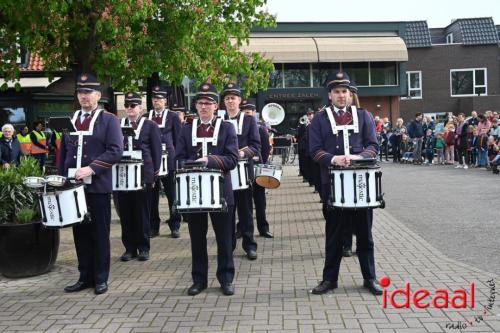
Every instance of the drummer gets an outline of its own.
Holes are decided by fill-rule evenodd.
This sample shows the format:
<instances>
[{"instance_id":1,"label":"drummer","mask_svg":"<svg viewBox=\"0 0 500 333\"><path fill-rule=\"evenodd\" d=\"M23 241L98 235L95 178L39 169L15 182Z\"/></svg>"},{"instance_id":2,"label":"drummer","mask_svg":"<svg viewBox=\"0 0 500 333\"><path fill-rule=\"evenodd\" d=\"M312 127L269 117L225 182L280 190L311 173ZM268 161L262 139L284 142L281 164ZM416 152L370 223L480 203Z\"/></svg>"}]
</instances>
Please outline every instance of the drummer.
<instances>
[{"instance_id":1,"label":"drummer","mask_svg":"<svg viewBox=\"0 0 500 333\"><path fill-rule=\"evenodd\" d=\"M274 238L273 234L269 230L269 224L266 218L266 203L265 188L255 183L253 185L253 199L255 207L257 226L260 236L267 238ZM254 161L258 163L265 164L267 163L271 150L271 146L269 142L269 135L267 127L264 122L258 122L258 127L261 144L260 159L256 156L254 157ZM256 104L255 99L251 98L243 100L241 104L241 110L247 114L255 118L256 116Z\"/></svg>"},{"instance_id":2,"label":"drummer","mask_svg":"<svg viewBox=\"0 0 500 333\"><path fill-rule=\"evenodd\" d=\"M210 213L210 217L215 234L217 245L217 276L223 295L234 295L233 281L235 272L233 257L233 229L230 221L230 213L233 209L234 201L230 175L230 170L236 167L238 160L237 136L231 124L221 121L216 147L208 143L208 155L203 157L201 145L193 146L192 135L192 124L187 124L183 127L177 148L176 159L179 164L186 160L202 162L207 168L220 170L224 171L224 196L228 206L228 212ZM188 290L188 295L195 296L208 287L208 262L207 245L208 213L186 213L191 242L192 260L192 274L193 284ZM196 132L197 137L214 137L216 118L215 113L218 109L219 96L214 86L209 83L204 83L199 87L195 97L196 108L200 123Z\"/></svg>"},{"instance_id":3,"label":"drummer","mask_svg":"<svg viewBox=\"0 0 500 333\"><path fill-rule=\"evenodd\" d=\"M122 121L122 127L132 127L136 132L136 138L133 139L133 150L140 150L142 153L142 160L143 164L142 177L144 185L143 190L131 191L116 191L119 213L122 230L122 240L125 250L120 259L123 261L129 261L135 258L141 261L145 261L149 259L150 243L150 215L152 190L158 177L162 153L160 129L156 123L152 121L139 116L142 112L142 98L138 93L132 92L127 92L125 96L124 104L127 116ZM125 143L129 142L126 137Z\"/></svg>"},{"instance_id":4,"label":"drummer","mask_svg":"<svg viewBox=\"0 0 500 333\"><path fill-rule=\"evenodd\" d=\"M382 289L377 281L375 271L374 248L372 236L372 223L373 213L371 209L361 210L355 210L327 209L326 205L330 190L328 171L329 166L345 167L350 165L353 160L376 157L378 150L374 121L372 115L366 110L357 108L357 114L360 133L350 133L349 140L351 152L344 152L343 145L343 137L333 133L332 126L326 111L320 111L312 121L309 133L310 153L312 158L320 164L321 170L323 208L326 219L326 228L325 262L322 282L312 290L312 294L323 294L338 287L338 280L340 265L342 257L343 235L346 223L354 223L356 234L358 256L364 281L363 285L374 295L382 295ZM349 87L350 82L348 74L344 72L338 72L328 77L326 87L332 104L330 108L337 125L346 125L353 123L352 109L348 104L351 94Z\"/></svg>"},{"instance_id":5,"label":"drummer","mask_svg":"<svg viewBox=\"0 0 500 333\"><path fill-rule=\"evenodd\" d=\"M161 132L161 143L165 145L168 153L167 163L168 171L168 175L157 179L152 192L151 213L151 238L155 237L159 235L160 223L159 207L160 181L163 186L164 191L168 201L170 216L166 222L169 226L172 238L180 238L180 215L173 212L172 207L175 198L175 178L174 173L175 167L174 163L176 143L181 131L181 123L179 117L175 112L171 112L168 108L168 95L167 88L158 85L153 87L152 92L152 100L153 108L146 116L151 120L157 123Z\"/></svg>"},{"instance_id":6,"label":"drummer","mask_svg":"<svg viewBox=\"0 0 500 333\"><path fill-rule=\"evenodd\" d=\"M75 178L81 180L91 177L91 183L85 186L85 195L91 218L91 223L83 223L73 227L73 233L80 275L77 282L64 288L65 292L77 292L89 288L94 287L96 294L102 294L108 291L108 281L110 266L110 235L112 176L112 165L120 161L123 150L123 137L118 118L114 115L98 108L98 103L101 97L101 85L92 74L82 74L78 76L76 87L77 97L82 109L75 112L74 125L77 131L84 131L88 133L83 136L82 156L78 156L81 160L81 167L75 171ZM78 136L64 134L61 145L60 166L63 175L67 176L69 168L74 168L77 163Z\"/></svg>"},{"instance_id":7,"label":"drummer","mask_svg":"<svg viewBox=\"0 0 500 333\"><path fill-rule=\"evenodd\" d=\"M250 116L240 112L241 96L241 91L238 85L234 83L228 83L223 88L222 95L225 105L226 113L224 118L227 122L232 123L238 136L239 156L240 159L245 159L249 161L249 174L253 176L253 158L258 157L260 153L261 145L256 119ZM242 245L248 259L253 260L257 259L257 243L254 238L253 210L252 197L252 188L242 190L234 191L235 203L238 214L239 224L235 227L236 211L232 215L232 222L235 232L233 248L236 248L236 230L243 238Z\"/></svg>"}]
</instances>

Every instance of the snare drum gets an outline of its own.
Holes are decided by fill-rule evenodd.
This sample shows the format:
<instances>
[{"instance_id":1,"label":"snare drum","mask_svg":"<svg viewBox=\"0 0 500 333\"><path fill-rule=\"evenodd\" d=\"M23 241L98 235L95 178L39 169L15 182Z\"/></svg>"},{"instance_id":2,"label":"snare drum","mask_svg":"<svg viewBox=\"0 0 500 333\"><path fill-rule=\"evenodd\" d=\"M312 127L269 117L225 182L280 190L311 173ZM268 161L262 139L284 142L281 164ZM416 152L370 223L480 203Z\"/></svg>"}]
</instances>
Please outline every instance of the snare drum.
<instances>
[{"instance_id":1,"label":"snare drum","mask_svg":"<svg viewBox=\"0 0 500 333\"><path fill-rule=\"evenodd\" d=\"M329 171L330 181L330 197L328 201L329 206L336 208L347 209L356 209L385 208L385 203L383 197L381 181L382 173L378 165L351 166L343 168L330 167Z\"/></svg>"},{"instance_id":2,"label":"snare drum","mask_svg":"<svg viewBox=\"0 0 500 333\"><path fill-rule=\"evenodd\" d=\"M279 187L281 182L282 173L283 171L281 166L273 165L261 164L255 165L255 182L259 185L265 188L271 189L275 189Z\"/></svg>"},{"instance_id":3,"label":"snare drum","mask_svg":"<svg viewBox=\"0 0 500 333\"><path fill-rule=\"evenodd\" d=\"M222 172L218 170L202 168L196 168L194 169L181 169L176 171L176 191L175 210L180 213L220 212L225 212L228 208L224 196L224 177Z\"/></svg>"},{"instance_id":4,"label":"snare drum","mask_svg":"<svg viewBox=\"0 0 500 333\"><path fill-rule=\"evenodd\" d=\"M45 179L41 177L34 177L30 176L32 177L25 177L23 181L24 185L31 188L40 188L44 186L45 184Z\"/></svg>"},{"instance_id":5,"label":"snare drum","mask_svg":"<svg viewBox=\"0 0 500 333\"><path fill-rule=\"evenodd\" d=\"M42 215L42 223L47 227L52 227L61 228L84 222L87 216L88 211L86 201L83 184L60 190L48 190L39 194L39 202Z\"/></svg>"},{"instance_id":6,"label":"snare drum","mask_svg":"<svg viewBox=\"0 0 500 333\"><path fill-rule=\"evenodd\" d=\"M249 164L247 160L240 160L235 168L230 171L232 187L233 191L249 189L250 185L249 168Z\"/></svg>"},{"instance_id":7,"label":"snare drum","mask_svg":"<svg viewBox=\"0 0 500 333\"><path fill-rule=\"evenodd\" d=\"M143 189L142 180L142 169L143 163L139 160L122 160L118 163L112 166L112 181L113 191L135 191Z\"/></svg>"},{"instance_id":8,"label":"snare drum","mask_svg":"<svg viewBox=\"0 0 500 333\"><path fill-rule=\"evenodd\" d=\"M162 177L163 176L167 176L168 174L168 156L167 152L163 152L161 156L161 161L160 168L158 176Z\"/></svg>"}]
</instances>

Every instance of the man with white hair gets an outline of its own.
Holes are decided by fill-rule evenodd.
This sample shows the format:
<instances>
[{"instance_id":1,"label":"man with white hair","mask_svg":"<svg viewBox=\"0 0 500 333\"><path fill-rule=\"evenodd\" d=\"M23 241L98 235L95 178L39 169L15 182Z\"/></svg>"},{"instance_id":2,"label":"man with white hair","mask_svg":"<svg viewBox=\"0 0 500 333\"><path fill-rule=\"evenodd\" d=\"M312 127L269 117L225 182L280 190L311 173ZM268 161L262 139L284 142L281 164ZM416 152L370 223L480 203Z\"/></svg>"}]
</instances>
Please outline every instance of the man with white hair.
<instances>
[{"instance_id":1,"label":"man with white hair","mask_svg":"<svg viewBox=\"0 0 500 333\"><path fill-rule=\"evenodd\" d=\"M10 124L4 124L2 127L2 136L0 139L0 165L4 168L9 168L12 166L19 166L21 156L23 156L19 142L14 135L14 127Z\"/></svg>"}]
</instances>

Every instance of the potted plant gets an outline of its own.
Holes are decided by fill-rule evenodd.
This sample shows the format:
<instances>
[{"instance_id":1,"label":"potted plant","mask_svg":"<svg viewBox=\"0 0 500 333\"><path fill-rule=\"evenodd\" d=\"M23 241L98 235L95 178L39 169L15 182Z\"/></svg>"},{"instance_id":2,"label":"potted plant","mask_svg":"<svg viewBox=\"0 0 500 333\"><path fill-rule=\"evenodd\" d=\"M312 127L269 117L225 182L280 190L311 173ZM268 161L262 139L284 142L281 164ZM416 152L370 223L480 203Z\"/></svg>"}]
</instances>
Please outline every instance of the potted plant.
<instances>
[{"instance_id":1,"label":"potted plant","mask_svg":"<svg viewBox=\"0 0 500 333\"><path fill-rule=\"evenodd\" d=\"M28 187L22 182L26 176L42 176L37 161L30 157L23 158L18 168L0 169L0 274L10 278L17 278L38 275L48 272L53 266L57 257L59 245L59 230L45 228L42 224L36 190Z\"/></svg>"}]
</instances>

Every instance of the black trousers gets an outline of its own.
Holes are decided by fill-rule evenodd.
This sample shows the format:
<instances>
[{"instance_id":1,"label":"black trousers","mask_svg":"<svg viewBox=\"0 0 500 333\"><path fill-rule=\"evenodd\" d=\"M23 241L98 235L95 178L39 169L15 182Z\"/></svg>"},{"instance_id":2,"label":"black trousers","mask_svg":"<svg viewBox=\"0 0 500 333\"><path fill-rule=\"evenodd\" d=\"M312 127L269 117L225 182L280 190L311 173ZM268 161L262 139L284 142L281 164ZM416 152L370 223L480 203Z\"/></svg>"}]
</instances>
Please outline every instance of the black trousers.
<instances>
[{"instance_id":1,"label":"black trousers","mask_svg":"<svg viewBox=\"0 0 500 333\"><path fill-rule=\"evenodd\" d=\"M325 247L325 265L323 271L323 280L328 281L338 281L340 265L342 258L345 230L350 222L353 224L356 237L356 249L361 269L362 275L364 279L376 279L375 269L374 252L374 247L371 228L372 229L373 209L361 210L345 210L335 209L333 210L327 210L326 215L327 215L325 232L326 236Z\"/></svg>"},{"instance_id":2,"label":"black trousers","mask_svg":"<svg viewBox=\"0 0 500 333\"><path fill-rule=\"evenodd\" d=\"M235 231L238 230L242 233L242 246L245 252L252 250L257 251L257 244L254 238L253 210L252 195L252 188L249 189L234 191L235 208L232 213L231 222L233 230L233 248L236 248L236 238ZM238 224L236 227L236 210L238 214Z\"/></svg>"},{"instance_id":3,"label":"black trousers","mask_svg":"<svg viewBox=\"0 0 500 333\"><path fill-rule=\"evenodd\" d=\"M256 218L257 224L257 228L260 234L265 233L269 231L269 224L266 218L266 208L267 204L266 203L265 188L255 183L253 185L253 199L255 207Z\"/></svg>"},{"instance_id":4,"label":"black trousers","mask_svg":"<svg viewBox=\"0 0 500 333\"><path fill-rule=\"evenodd\" d=\"M173 213L172 208L175 198L175 175L174 171L169 171L168 175L160 178L156 181L155 186L152 191L151 200L151 231L159 231L161 219L159 213L159 206L160 188L162 184L168 202L170 218L169 219L169 226L170 230L179 230L181 218L180 214Z\"/></svg>"},{"instance_id":5,"label":"black trousers","mask_svg":"<svg viewBox=\"0 0 500 333\"><path fill-rule=\"evenodd\" d=\"M103 283L108 281L110 266L110 232L111 210L111 199L109 194L86 193L86 198L87 204L91 218L91 222L79 224L73 227L73 233L78 262L78 267L80 274L79 280L88 283Z\"/></svg>"},{"instance_id":6,"label":"black trousers","mask_svg":"<svg viewBox=\"0 0 500 333\"><path fill-rule=\"evenodd\" d=\"M138 251L150 251L150 219L151 197L152 191L151 184L147 184L145 190L124 192L121 191L117 192L116 196L119 203L120 218L122 233L122 242L127 252L135 254Z\"/></svg>"},{"instance_id":7,"label":"black trousers","mask_svg":"<svg viewBox=\"0 0 500 333\"><path fill-rule=\"evenodd\" d=\"M192 262L192 278L194 283L198 283L207 284L208 278L208 258L207 247L208 215L209 214L215 234L217 246L217 278L220 284L227 283L232 283L235 273L232 244L233 234L233 229L231 225L230 212L234 209L231 205L226 213L194 213L186 214L191 242Z\"/></svg>"},{"instance_id":8,"label":"black trousers","mask_svg":"<svg viewBox=\"0 0 500 333\"><path fill-rule=\"evenodd\" d=\"M299 167L299 171L302 176L306 179L308 178L308 174L306 169L307 167L307 151L304 149L299 149L298 151Z\"/></svg>"}]
</instances>

